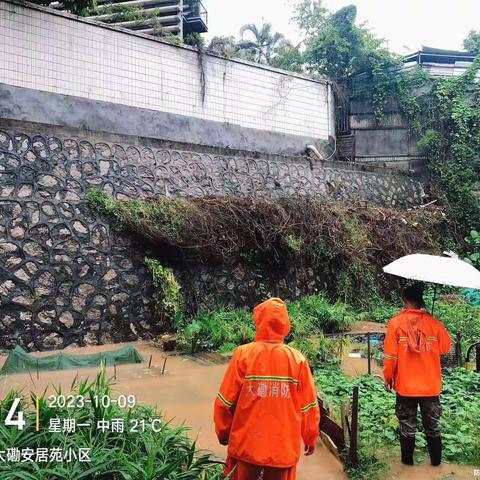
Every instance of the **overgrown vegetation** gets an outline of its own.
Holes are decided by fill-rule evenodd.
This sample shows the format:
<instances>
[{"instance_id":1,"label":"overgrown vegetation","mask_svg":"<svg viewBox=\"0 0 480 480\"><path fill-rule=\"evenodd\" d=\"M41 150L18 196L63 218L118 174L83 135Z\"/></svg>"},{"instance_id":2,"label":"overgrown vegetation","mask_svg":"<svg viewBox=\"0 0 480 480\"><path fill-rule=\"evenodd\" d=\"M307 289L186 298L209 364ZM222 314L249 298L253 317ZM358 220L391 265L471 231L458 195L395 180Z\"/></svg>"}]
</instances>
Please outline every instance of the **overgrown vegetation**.
<instances>
[{"instance_id":1,"label":"overgrown vegetation","mask_svg":"<svg viewBox=\"0 0 480 480\"><path fill-rule=\"evenodd\" d=\"M428 208L410 211L328 203L315 199L288 198L275 201L266 199L210 197L206 198L163 198L144 200L116 201L96 189L86 195L91 208L104 215L118 228L123 228L148 242L157 251L168 251L169 257L192 264L206 261L211 264L234 265L241 263L259 268L270 275L285 272L288 264L310 266L318 276L324 279L324 290L334 299L340 298L346 303L366 306L379 303L381 295L390 296L390 286L379 281L382 266L410 252L441 252L441 239L450 236L449 223L442 211L436 208Z\"/></svg>"},{"instance_id":2,"label":"overgrown vegetation","mask_svg":"<svg viewBox=\"0 0 480 480\"><path fill-rule=\"evenodd\" d=\"M470 234L465 240L467 244L467 254L464 260L470 263L478 269L480 269L480 232L475 230L471 230Z\"/></svg>"},{"instance_id":3,"label":"overgrown vegetation","mask_svg":"<svg viewBox=\"0 0 480 480\"><path fill-rule=\"evenodd\" d=\"M157 479L208 480L220 480L223 468L207 453L196 450L196 444L187 438L185 428L171 426L154 408L141 406L124 409L115 404L105 407L101 401L94 401L112 395L111 382L105 379L105 372L103 368L93 382L81 381L72 383L72 391L88 400L81 408L52 407L45 396L40 397L40 433L35 433L35 409L27 409L27 399L19 392L11 391L1 403L0 414L0 450L16 449L58 448L64 451L71 449L78 453L78 448L90 448L90 462L81 462L75 459L71 462L49 460L44 463L35 461L1 462L0 469L3 480L98 480L153 480ZM25 426L23 430L5 425L5 420L15 397L22 398ZM50 419L55 418L70 419L77 424L92 423L93 427L77 427L73 433L53 433L49 431ZM124 431L101 430L95 427L98 420L110 422L115 419L124 422ZM149 419L161 418L161 423L154 422L154 432ZM138 429L132 432L131 427L136 424ZM146 429L142 427L142 419L146 424ZM35 398L32 393L32 400L35 406Z\"/></svg>"},{"instance_id":4,"label":"overgrown vegetation","mask_svg":"<svg viewBox=\"0 0 480 480\"><path fill-rule=\"evenodd\" d=\"M480 308L467 303L459 302L452 303L442 302L438 302L435 306L435 316L441 320L453 338L459 333L461 334L463 339L469 344L480 340Z\"/></svg>"},{"instance_id":5,"label":"overgrown vegetation","mask_svg":"<svg viewBox=\"0 0 480 480\"><path fill-rule=\"evenodd\" d=\"M437 181L438 187L436 193L448 206L452 216L466 231L480 228L480 203L475 191L480 188L480 105L480 84L474 80L480 69L480 58L479 56L462 76L427 80L432 91L418 97L419 112L418 116L421 124L419 146L428 158L429 166Z\"/></svg>"},{"instance_id":6,"label":"overgrown vegetation","mask_svg":"<svg viewBox=\"0 0 480 480\"><path fill-rule=\"evenodd\" d=\"M386 107L403 113L409 121L412 136L419 139L418 145L427 158L434 182L434 196L449 208L451 218L457 222L465 232L480 225L479 185L480 173L480 94L480 85L475 79L480 67L480 56L463 75L448 77L432 77L420 67L405 71L401 58L391 53L386 47L383 39L376 37L363 25L356 25L356 6L349 5L333 13L328 11L320 0L301 0L296 9L295 21L305 37L302 68L313 74L325 76L336 82L336 103L345 105L351 97L370 100L377 123L383 119ZM471 31L465 41L465 50L479 55L479 32Z\"/></svg>"},{"instance_id":7,"label":"overgrown vegetation","mask_svg":"<svg viewBox=\"0 0 480 480\"><path fill-rule=\"evenodd\" d=\"M319 392L333 410L333 415L340 419L340 402L347 399L351 394L354 385L360 385L359 436L360 466L350 472L351 478L366 479L370 480L384 478L384 456L388 454L388 450L398 446L397 420L395 414L395 395L386 391L380 381L371 376L364 376L353 378L346 377L339 369L323 368L318 370L315 377ZM478 422L480 415L480 398L478 394L480 386L480 375L461 369L454 369L444 374L444 385L442 395L444 456L447 461L476 465L480 464L480 426ZM426 457L426 443L422 434L417 434L417 456Z\"/></svg>"},{"instance_id":8,"label":"overgrown vegetation","mask_svg":"<svg viewBox=\"0 0 480 480\"><path fill-rule=\"evenodd\" d=\"M480 55L480 31L471 30L468 35L464 41L464 47L466 51L472 54L476 55Z\"/></svg>"},{"instance_id":9,"label":"overgrown vegetation","mask_svg":"<svg viewBox=\"0 0 480 480\"><path fill-rule=\"evenodd\" d=\"M355 319L354 313L351 307L339 302L332 304L323 296L315 295L306 297L296 302L289 302L288 307L291 324L291 332L286 340L305 354L313 365L323 362L335 362L339 355L339 345L325 341L323 333L346 331L353 323ZM251 311L245 309L227 310L220 309L209 312L200 312L192 319L186 319L178 326L180 347L192 353L202 349L212 349L224 352L232 351L237 346L253 341L255 337L255 327Z\"/></svg>"}]
</instances>

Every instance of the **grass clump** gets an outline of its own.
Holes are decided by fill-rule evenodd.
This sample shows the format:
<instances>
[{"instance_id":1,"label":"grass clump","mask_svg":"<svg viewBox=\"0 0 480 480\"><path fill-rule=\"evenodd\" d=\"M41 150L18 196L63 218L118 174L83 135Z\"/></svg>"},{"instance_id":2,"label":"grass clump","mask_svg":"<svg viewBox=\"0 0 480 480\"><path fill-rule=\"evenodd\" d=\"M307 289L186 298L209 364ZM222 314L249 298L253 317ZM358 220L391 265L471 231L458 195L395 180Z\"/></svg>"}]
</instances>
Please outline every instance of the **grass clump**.
<instances>
[{"instance_id":1,"label":"grass clump","mask_svg":"<svg viewBox=\"0 0 480 480\"><path fill-rule=\"evenodd\" d=\"M105 377L106 370L102 369L92 384L85 381L72 383L73 392L91 401L78 408L50 406L45 396L40 397L40 432L35 434L35 411L24 408L28 402L22 395L12 391L1 404L0 415L0 450L31 448L60 448L64 451L70 448L78 453L78 448L90 448L90 462L55 462L51 460L45 463L27 462L2 462L0 469L4 480L28 480L147 480L168 479L197 480L221 480L223 468L207 453L198 451L195 444L186 435L186 427L174 427L164 420L153 408L141 406L125 409L111 404L106 407L93 399L112 395L111 384ZM5 418L15 397L22 398L25 426L23 430L5 426ZM53 433L49 431L50 418L73 419L77 424L90 423L92 427L77 427L73 433ZM96 428L97 420L110 421L114 419L123 420L125 428L123 432L102 431ZM155 424L155 433L148 422L152 418L161 418L161 422ZM140 425L137 432L130 431L134 424ZM148 425L144 430L141 426L143 419Z\"/></svg>"},{"instance_id":2,"label":"grass clump","mask_svg":"<svg viewBox=\"0 0 480 480\"><path fill-rule=\"evenodd\" d=\"M292 329L286 341L291 342L295 341L298 348L306 353L307 358L317 361L319 349L324 352L319 355L328 356L330 346L322 348L322 333L338 332L346 330L354 323L354 313L348 306L341 303L330 304L325 296L317 295L303 298L299 301L287 303ZM231 351L237 346L253 341L255 337L255 327L252 314L248 309L225 310L221 309L208 312L200 312L189 322L185 319L183 324L179 326L180 337L179 342L181 348L192 353L202 349L211 349L223 352ZM316 339L310 339L313 335Z\"/></svg>"}]
</instances>

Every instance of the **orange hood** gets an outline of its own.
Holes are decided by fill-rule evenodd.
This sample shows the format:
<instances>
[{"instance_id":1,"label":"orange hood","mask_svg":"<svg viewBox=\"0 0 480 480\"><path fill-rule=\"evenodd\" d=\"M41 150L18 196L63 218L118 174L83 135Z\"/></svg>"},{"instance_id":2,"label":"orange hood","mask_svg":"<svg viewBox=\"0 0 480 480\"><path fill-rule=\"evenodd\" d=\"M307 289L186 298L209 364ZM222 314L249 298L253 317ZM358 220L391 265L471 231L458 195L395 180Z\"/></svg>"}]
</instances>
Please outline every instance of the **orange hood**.
<instances>
[{"instance_id":1,"label":"orange hood","mask_svg":"<svg viewBox=\"0 0 480 480\"><path fill-rule=\"evenodd\" d=\"M291 328L286 305L280 298L271 298L256 306L253 312L253 316L256 327L256 341L281 342L289 333Z\"/></svg>"},{"instance_id":2,"label":"orange hood","mask_svg":"<svg viewBox=\"0 0 480 480\"><path fill-rule=\"evenodd\" d=\"M422 320L431 316L428 312L418 309L404 309L399 316L399 326L407 337L407 344L412 352L420 353L426 350L427 336L424 330L425 326L423 324Z\"/></svg>"}]
</instances>

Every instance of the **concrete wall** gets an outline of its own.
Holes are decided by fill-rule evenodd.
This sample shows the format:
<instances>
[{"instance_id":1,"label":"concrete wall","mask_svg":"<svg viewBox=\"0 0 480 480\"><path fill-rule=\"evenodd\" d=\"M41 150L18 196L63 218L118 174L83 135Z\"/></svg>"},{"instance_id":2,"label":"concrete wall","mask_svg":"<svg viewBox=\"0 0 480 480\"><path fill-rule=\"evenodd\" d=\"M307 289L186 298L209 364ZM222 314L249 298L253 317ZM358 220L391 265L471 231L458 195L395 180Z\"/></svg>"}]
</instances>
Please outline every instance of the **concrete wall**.
<instances>
[{"instance_id":1,"label":"concrete wall","mask_svg":"<svg viewBox=\"0 0 480 480\"><path fill-rule=\"evenodd\" d=\"M249 128L236 125L200 119L187 116L70 96L13 86L0 83L0 118L12 120L42 123L54 126L142 137L181 143L188 143L196 145L270 154L293 155L303 153L306 145L314 143L321 148L322 143L315 138Z\"/></svg>"},{"instance_id":2,"label":"concrete wall","mask_svg":"<svg viewBox=\"0 0 480 480\"><path fill-rule=\"evenodd\" d=\"M419 153L416 140L409 130L408 122L400 112L397 102L393 99L387 100L384 110L384 115L378 119L374 115L371 98L363 97L349 99L349 118L350 134L337 139L339 147L340 158L344 157L361 164L366 164L382 166L390 168L415 172L418 178L423 178L426 172L425 160Z\"/></svg>"},{"instance_id":3,"label":"concrete wall","mask_svg":"<svg viewBox=\"0 0 480 480\"><path fill-rule=\"evenodd\" d=\"M199 55L194 49L170 45L153 37L96 23L41 7L1 0L0 5L0 83L24 88L145 109L207 121L299 137L325 140L334 133L330 88L327 83L237 60L228 60L207 54ZM184 131L184 142L189 132ZM241 144L231 148L244 148Z\"/></svg>"}]
</instances>

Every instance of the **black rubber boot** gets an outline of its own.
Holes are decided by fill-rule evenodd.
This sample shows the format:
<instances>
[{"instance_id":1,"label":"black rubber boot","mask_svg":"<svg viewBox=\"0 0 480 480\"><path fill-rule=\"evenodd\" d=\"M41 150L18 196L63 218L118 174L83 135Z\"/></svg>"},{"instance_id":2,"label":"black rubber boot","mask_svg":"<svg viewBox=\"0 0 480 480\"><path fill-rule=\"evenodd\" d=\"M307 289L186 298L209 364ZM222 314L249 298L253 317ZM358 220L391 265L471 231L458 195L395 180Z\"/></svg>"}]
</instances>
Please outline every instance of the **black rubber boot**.
<instances>
[{"instance_id":1,"label":"black rubber boot","mask_svg":"<svg viewBox=\"0 0 480 480\"><path fill-rule=\"evenodd\" d=\"M413 455L415 447L415 437L410 437L400 436L401 456L402 463L406 465L414 465Z\"/></svg>"},{"instance_id":2,"label":"black rubber boot","mask_svg":"<svg viewBox=\"0 0 480 480\"><path fill-rule=\"evenodd\" d=\"M427 443L432 466L438 466L441 464L442 450L442 444L441 437L426 437Z\"/></svg>"}]
</instances>

